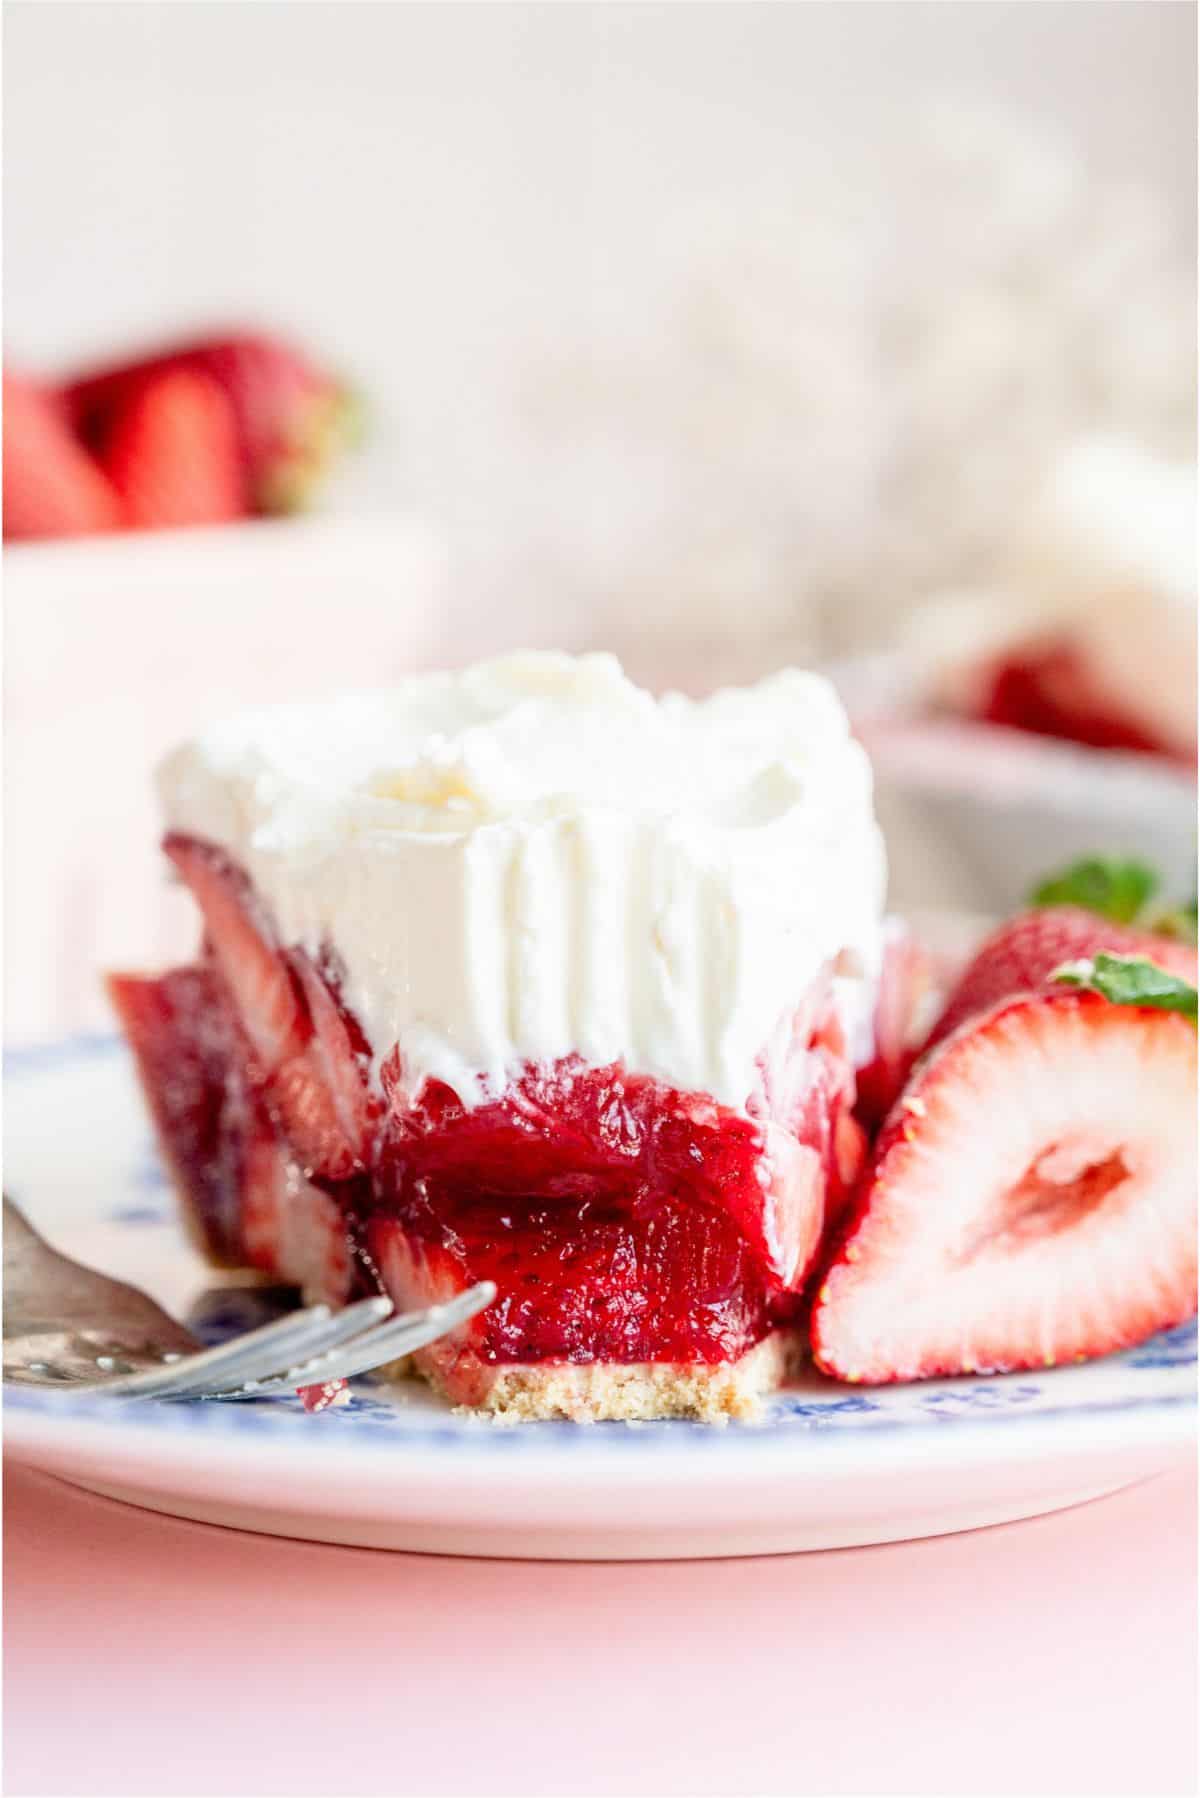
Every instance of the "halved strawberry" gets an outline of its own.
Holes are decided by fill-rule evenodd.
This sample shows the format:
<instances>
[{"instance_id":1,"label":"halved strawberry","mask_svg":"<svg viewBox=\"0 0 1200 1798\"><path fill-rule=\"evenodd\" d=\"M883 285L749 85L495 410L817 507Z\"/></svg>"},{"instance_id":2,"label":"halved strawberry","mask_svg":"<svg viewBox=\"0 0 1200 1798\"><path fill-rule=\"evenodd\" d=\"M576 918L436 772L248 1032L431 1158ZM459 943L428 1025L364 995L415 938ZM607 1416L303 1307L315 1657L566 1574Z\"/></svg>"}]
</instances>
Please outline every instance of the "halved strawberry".
<instances>
[{"instance_id":1,"label":"halved strawberry","mask_svg":"<svg viewBox=\"0 0 1200 1798\"><path fill-rule=\"evenodd\" d=\"M1093 991L1064 988L1011 999L959 1031L921 1065L881 1133L854 1224L818 1291L811 1327L815 1359L825 1371L845 1380L879 1383L925 1377L1030 1368L1099 1355L1137 1342L1195 1312L1197 1271L1196 1028L1180 1015L1109 1002Z\"/></svg>"},{"instance_id":2,"label":"halved strawberry","mask_svg":"<svg viewBox=\"0 0 1200 1798\"><path fill-rule=\"evenodd\" d=\"M936 1045L972 1016L985 1011L1014 993L1036 991L1043 987L1055 969L1066 962L1091 956L1101 950L1143 957L1195 984L1197 976L1197 954L1195 946L1102 918L1091 911L1076 906L1051 906L1026 912L1003 924L983 942L955 985L927 1041L926 1048Z\"/></svg>"},{"instance_id":3,"label":"halved strawberry","mask_svg":"<svg viewBox=\"0 0 1200 1798\"><path fill-rule=\"evenodd\" d=\"M198 840L173 834L165 838L164 850L191 890L202 913L212 954L253 1054L267 1100L306 1175L337 1181L362 1170L369 1119L362 1060L335 1000L322 1001L322 978L305 956L281 951L272 925L247 878L220 849Z\"/></svg>"}]
</instances>

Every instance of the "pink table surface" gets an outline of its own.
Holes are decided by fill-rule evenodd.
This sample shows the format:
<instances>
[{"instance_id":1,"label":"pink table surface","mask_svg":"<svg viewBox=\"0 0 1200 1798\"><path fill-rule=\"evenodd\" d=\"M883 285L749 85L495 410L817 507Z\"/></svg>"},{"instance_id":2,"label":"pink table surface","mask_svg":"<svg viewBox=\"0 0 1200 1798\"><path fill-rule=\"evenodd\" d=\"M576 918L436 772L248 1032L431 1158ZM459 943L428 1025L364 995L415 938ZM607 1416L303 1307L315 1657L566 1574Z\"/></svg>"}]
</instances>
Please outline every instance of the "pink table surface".
<instances>
[{"instance_id":1,"label":"pink table surface","mask_svg":"<svg viewBox=\"0 0 1200 1798\"><path fill-rule=\"evenodd\" d=\"M1196 1492L1193 1468L1179 1467L1130 1492L1046 1519L923 1543L786 1558L632 1565L473 1562L301 1544L183 1523L77 1493L27 1469L9 1468L6 1485L5 1791L9 1794L536 1794L1187 1793L1196 1786Z\"/></svg>"}]
</instances>

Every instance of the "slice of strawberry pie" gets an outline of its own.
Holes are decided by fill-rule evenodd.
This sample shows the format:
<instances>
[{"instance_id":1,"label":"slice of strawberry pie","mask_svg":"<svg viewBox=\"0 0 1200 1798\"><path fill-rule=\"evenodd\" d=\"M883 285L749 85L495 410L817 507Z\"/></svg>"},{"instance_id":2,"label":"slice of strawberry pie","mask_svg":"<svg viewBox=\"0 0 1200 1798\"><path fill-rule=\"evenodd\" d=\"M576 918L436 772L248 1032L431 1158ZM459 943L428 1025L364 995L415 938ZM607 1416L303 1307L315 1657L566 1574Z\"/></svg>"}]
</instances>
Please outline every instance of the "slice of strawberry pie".
<instances>
[{"instance_id":1,"label":"slice of strawberry pie","mask_svg":"<svg viewBox=\"0 0 1200 1798\"><path fill-rule=\"evenodd\" d=\"M491 1279L498 1299L461 1332L418 1355L418 1368L453 1401L527 1419L744 1415L785 1373L799 1339L804 1284L822 1234L860 1168L864 1137L853 1116L856 1066L875 1059L884 867L867 763L829 686L795 671L700 702L638 691L610 657L536 654L414 680L392 692L241 716L178 751L161 770L168 859L195 901L204 933L195 964L155 977L117 976L109 983L194 1232L217 1260L259 1268L336 1302L380 1286L406 1308Z\"/></svg>"}]
</instances>

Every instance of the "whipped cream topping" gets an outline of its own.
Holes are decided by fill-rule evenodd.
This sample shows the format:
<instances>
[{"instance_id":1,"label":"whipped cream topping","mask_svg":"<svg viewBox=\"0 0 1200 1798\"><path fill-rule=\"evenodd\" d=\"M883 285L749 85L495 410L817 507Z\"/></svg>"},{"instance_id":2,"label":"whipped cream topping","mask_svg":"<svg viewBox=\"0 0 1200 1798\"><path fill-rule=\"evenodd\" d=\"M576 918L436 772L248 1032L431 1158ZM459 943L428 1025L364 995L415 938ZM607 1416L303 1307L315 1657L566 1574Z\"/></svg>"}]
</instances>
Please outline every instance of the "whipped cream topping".
<instances>
[{"instance_id":1,"label":"whipped cream topping","mask_svg":"<svg viewBox=\"0 0 1200 1798\"><path fill-rule=\"evenodd\" d=\"M250 712L215 726L171 755L158 772L167 826L222 845L247 872L272 912L282 941L334 949L343 969L343 993L380 1058L398 1044L409 1091L436 1076L469 1104L500 1088L515 1065L576 1054L597 1065L612 1061L741 1108L759 1086L758 1063L827 962L841 955L838 997L851 1038L861 1037L880 960L885 857L873 813L870 768L832 689L820 676L792 671L697 702L672 693L658 699L628 682L613 656L524 653L481 664L463 673L415 677L393 690Z\"/></svg>"}]
</instances>

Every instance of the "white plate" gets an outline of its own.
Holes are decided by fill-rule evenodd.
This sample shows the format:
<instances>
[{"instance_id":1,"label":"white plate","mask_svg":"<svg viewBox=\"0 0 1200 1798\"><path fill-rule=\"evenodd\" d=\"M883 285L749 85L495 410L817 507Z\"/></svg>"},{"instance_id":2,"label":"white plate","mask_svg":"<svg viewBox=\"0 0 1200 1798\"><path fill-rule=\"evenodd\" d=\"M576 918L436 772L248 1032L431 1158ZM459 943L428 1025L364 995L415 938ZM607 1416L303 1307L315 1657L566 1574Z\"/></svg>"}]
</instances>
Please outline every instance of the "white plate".
<instances>
[{"instance_id":1,"label":"white plate","mask_svg":"<svg viewBox=\"0 0 1200 1798\"><path fill-rule=\"evenodd\" d=\"M1189 1325L1125 1355L1053 1373L862 1391L811 1376L775 1398L763 1425L713 1430L694 1423L500 1426L452 1414L416 1382L387 1388L360 1381L350 1407L307 1417L296 1402L136 1404L6 1389L6 1445L16 1457L91 1490L167 1513L266 1533L386 1548L529 1558L659 1558L788 1552L930 1536L1039 1514L1120 1489L1160 1469L1188 1444L1194 1415L1195 1329ZM262 1294L245 1288L213 1292L214 1275L185 1245L157 1162L125 1050L108 1036L12 1054L7 1063L6 1184L51 1241L92 1265L138 1282L180 1315L203 1315L214 1335L264 1305Z\"/></svg>"}]
</instances>

